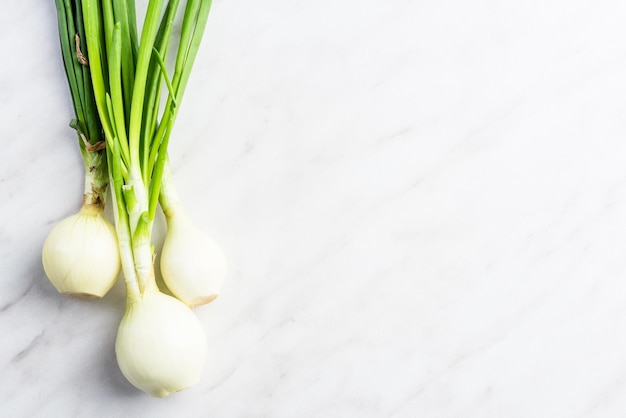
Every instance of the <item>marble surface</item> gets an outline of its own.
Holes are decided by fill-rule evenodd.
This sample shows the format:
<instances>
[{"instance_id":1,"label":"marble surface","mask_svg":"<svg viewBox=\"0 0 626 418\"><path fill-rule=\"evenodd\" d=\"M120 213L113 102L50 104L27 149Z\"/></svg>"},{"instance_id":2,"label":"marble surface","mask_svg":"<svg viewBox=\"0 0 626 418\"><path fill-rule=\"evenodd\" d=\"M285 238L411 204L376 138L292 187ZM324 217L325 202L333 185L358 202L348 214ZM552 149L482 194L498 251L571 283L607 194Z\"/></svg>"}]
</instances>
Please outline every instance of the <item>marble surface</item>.
<instances>
[{"instance_id":1,"label":"marble surface","mask_svg":"<svg viewBox=\"0 0 626 418\"><path fill-rule=\"evenodd\" d=\"M626 417L626 3L615 0L593 1L338 0L334 2L215 0L205 40L171 142L172 163L181 196L190 215L224 247L232 270L222 295L216 302L196 310L210 341L209 363L200 385L165 399L154 399L134 389L121 375L114 358L114 337L125 306L121 281L103 300L92 302L62 298L45 279L40 260L41 244L54 224L78 210L82 184L81 161L69 123L71 107L59 56L53 1L25 0L5 3L0 19L0 142L0 215L0 417L425 417L429 418ZM155 234L157 249L164 233L161 218Z\"/></svg>"}]
</instances>

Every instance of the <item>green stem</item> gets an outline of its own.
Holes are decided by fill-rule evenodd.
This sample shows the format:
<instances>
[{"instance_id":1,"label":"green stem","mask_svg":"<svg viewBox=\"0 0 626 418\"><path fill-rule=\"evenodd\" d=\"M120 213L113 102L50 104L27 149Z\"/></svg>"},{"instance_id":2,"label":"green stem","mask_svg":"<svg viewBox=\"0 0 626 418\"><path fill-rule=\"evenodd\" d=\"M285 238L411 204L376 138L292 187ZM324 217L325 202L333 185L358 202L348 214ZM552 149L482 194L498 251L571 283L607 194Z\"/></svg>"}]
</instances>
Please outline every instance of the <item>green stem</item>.
<instances>
[{"instance_id":1,"label":"green stem","mask_svg":"<svg viewBox=\"0 0 626 418\"><path fill-rule=\"evenodd\" d=\"M116 24L119 23L121 32L120 53L124 58L121 63L122 83L124 85L123 94L123 100L126 119L124 121L127 126L129 122L130 108L132 99L131 95L134 82L134 74L135 64L132 49L132 37L131 33L134 23L130 21L131 18L128 5L128 0L113 0L113 8ZM129 1L134 4L134 0Z\"/></svg>"},{"instance_id":2,"label":"green stem","mask_svg":"<svg viewBox=\"0 0 626 418\"><path fill-rule=\"evenodd\" d=\"M129 132L129 145L131 165L135 165L140 168L140 144L141 140L140 136L144 96L150 59L158 26L160 14L162 9L163 0L150 0L148 6L141 37L134 84L133 88L131 110Z\"/></svg>"},{"instance_id":3,"label":"green stem","mask_svg":"<svg viewBox=\"0 0 626 418\"><path fill-rule=\"evenodd\" d=\"M121 144L126 144L128 141L126 135L125 112L123 100L123 92L121 75L122 69L121 59L122 55L122 31L120 23L116 23L113 31L111 43L111 48L108 55L109 71L109 78L111 105L113 116L112 121L117 136Z\"/></svg>"},{"instance_id":4,"label":"green stem","mask_svg":"<svg viewBox=\"0 0 626 418\"><path fill-rule=\"evenodd\" d=\"M70 36L67 29L67 18L65 7L64 0L55 0L58 20L58 27L61 51L66 75L72 97L73 107L74 105L75 114L78 114L77 104L80 104L80 99L78 94L78 90L76 86L76 80L72 60L70 45Z\"/></svg>"},{"instance_id":5,"label":"green stem","mask_svg":"<svg viewBox=\"0 0 626 418\"><path fill-rule=\"evenodd\" d=\"M103 71L105 64L102 59L106 57L102 47L104 45L101 21L101 13L98 0L82 0L85 31L87 45L89 53L88 59L94 93L95 101L100 119L108 146L112 148L114 137L106 106L106 93L108 86L105 82Z\"/></svg>"},{"instance_id":6,"label":"green stem","mask_svg":"<svg viewBox=\"0 0 626 418\"><path fill-rule=\"evenodd\" d=\"M147 85L147 92L144 103L142 137L148 139L143 141L142 156L142 174L144 178L144 182L148 184L152 172L153 162L150 158L150 150L154 141L150 139L154 137L159 110L161 86L161 72L156 69L158 65L153 55L150 63L149 74ZM169 0L155 40L155 47L162 57L166 56L168 51L174 20L179 3L179 0Z\"/></svg>"}]
</instances>

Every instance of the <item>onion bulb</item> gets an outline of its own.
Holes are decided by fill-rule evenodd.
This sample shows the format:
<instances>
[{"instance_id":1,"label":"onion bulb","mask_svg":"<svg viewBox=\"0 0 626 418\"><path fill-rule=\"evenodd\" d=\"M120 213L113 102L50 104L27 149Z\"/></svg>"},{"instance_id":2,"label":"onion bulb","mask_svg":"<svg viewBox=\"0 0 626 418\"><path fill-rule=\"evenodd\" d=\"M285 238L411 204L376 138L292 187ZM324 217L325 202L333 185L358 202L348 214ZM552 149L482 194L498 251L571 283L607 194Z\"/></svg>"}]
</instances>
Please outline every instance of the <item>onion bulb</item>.
<instances>
[{"instance_id":1,"label":"onion bulb","mask_svg":"<svg viewBox=\"0 0 626 418\"><path fill-rule=\"evenodd\" d=\"M178 300L155 289L151 289L138 297L129 297L126 310L118 330L116 344L116 355L120 369L129 382L139 389L155 397L163 397L194 385L200 381L206 358L207 350L206 338L200 322L190 309Z\"/></svg>"},{"instance_id":2,"label":"onion bulb","mask_svg":"<svg viewBox=\"0 0 626 418\"><path fill-rule=\"evenodd\" d=\"M227 264L224 254L218 245L205 234L191 223L182 209L178 208L172 215L167 217L167 224L168 228L163 246L160 263L161 274L164 282L173 295L192 308L213 301L219 294L227 272Z\"/></svg>"},{"instance_id":3,"label":"onion bulb","mask_svg":"<svg viewBox=\"0 0 626 418\"><path fill-rule=\"evenodd\" d=\"M43 247L42 256L44 270L48 278L59 292L66 295L89 299L102 297L113 287L120 273L121 265L115 229L104 217L101 209L90 207L83 207L78 213L67 218L54 227L46 239Z\"/></svg>"}]
</instances>

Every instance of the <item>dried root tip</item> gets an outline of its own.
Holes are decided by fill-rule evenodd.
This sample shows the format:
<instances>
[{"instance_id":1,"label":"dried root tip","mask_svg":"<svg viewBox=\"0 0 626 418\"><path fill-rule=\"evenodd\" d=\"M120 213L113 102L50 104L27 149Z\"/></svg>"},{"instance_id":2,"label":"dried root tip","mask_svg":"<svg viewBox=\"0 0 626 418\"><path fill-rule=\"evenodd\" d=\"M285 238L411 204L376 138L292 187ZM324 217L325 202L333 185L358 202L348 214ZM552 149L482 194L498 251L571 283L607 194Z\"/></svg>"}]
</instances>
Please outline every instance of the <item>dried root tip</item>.
<instances>
[{"instance_id":1,"label":"dried root tip","mask_svg":"<svg viewBox=\"0 0 626 418\"><path fill-rule=\"evenodd\" d=\"M207 304L215 300L218 296L217 294L213 294L208 296L198 297L192 300L189 305L190 308L195 308L202 305Z\"/></svg>"},{"instance_id":2,"label":"dried root tip","mask_svg":"<svg viewBox=\"0 0 626 418\"><path fill-rule=\"evenodd\" d=\"M75 42L77 59L80 64L84 66L88 66L88 62L86 57L83 54L80 47L80 38L77 32L75 35Z\"/></svg>"},{"instance_id":3,"label":"dried root tip","mask_svg":"<svg viewBox=\"0 0 626 418\"><path fill-rule=\"evenodd\" d=\"M79 134L87 151L90 152L96 152L102 150L106 148L106 142L103 140L99 141L93 145L88 142L85 136L82 132L78 131Z\"/></svg>"},{"instance_id":4,"label":"dried root tip","mask_svg":"<svg viewBox=\"0 0 626 418\"><path fill-rule=\"evenodd\" d=\"M86 293L80 293L62 292L64 295L77 298L86 300L99 299L102 297L97 295Z\"/></svg>"}]
</instances>

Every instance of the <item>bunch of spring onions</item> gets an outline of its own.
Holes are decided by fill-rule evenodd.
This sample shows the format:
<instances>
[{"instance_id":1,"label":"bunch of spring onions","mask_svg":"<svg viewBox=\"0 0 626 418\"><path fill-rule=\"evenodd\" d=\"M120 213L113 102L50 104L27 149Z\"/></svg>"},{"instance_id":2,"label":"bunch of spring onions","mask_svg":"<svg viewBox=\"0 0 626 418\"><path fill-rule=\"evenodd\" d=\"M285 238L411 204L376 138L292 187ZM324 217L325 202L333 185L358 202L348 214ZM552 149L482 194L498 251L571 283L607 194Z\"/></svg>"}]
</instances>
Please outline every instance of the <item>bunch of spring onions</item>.
<instances>
[{"instance_id":1,"label":"bunch of spring onions","mask_svg":"<svg viewBox=\"0 0 626 418\"><path fill-rule=\"evenodd\" d=\"M85 189L81 211L56 225L45 241L42 258L46 275L61 294L88 298L101 298L115 283L121 268L125 277L127 296L126 310L118 330L116 345L117 361L124 376L136 387L154 396L163 397L199 382L206 356L206 339L201 324L189 308L213 301L218 296L226 271L225 258L218 246L192 224L181 207L172 181L167 154L170 137L207 21L212 0L186 0L179 38L172 37L175 18L179 10L179 0L149 0L142 30L138 37L134 0L56 0L62 55L76 116L70 124L76 131L85 166ZM155 282L154 249L151 240L152 226L159 203L165 215L168 228L161 256L160 268L166 286L175 297L162 293ZM112 197L115 228L102 216L109 184ZM165 63L170 55L175 63L171 78Z\"/></svg>"}]
</instances>

